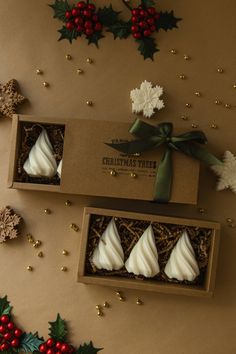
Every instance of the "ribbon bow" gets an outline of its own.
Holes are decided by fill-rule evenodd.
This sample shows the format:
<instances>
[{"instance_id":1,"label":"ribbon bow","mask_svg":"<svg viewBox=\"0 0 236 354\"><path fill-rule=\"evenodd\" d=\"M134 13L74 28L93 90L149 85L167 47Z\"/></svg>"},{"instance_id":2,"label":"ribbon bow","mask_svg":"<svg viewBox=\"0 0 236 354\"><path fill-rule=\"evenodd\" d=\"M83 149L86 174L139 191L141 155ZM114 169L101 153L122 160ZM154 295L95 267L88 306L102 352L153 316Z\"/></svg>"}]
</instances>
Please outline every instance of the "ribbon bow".
<instances>
[{"instance_id":1,"label":"ribbon bow","mask_svg":"<svg viewBox=\"0 0 236 354\"><path fill-rule=\"evenodd\" d=\"M205 149L197 144L207 144L207 139L205 135L202 131L192 131L175 136L172 135L173 129L173 123L162 123L156 126L151 125L139 119L137 119L133 124L129 130L129 132L140 139L122 143L107 143L106 145L126 154L130 155L156 149L165 143L166 148L157 170L156 175L154 193L154 200L160 202L166 202L170 201L172 181L172 150L175 150L202 161L209 165L215 165L223 163Z\"/></svg>"}]
</instances>

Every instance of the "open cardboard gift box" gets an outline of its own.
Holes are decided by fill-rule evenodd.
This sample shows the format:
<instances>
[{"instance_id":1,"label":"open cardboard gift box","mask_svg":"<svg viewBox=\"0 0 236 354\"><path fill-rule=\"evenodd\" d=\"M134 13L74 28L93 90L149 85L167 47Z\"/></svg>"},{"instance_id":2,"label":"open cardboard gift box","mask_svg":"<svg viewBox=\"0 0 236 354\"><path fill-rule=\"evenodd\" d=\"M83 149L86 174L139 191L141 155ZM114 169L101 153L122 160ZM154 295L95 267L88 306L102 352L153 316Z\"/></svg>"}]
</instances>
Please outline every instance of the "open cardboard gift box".
<instances>
[{"instance_id":1,"label":"open cardboard gift box","mask_svg":"<svg viewBox=\"0 0 236 354\"><path fill-rule=\"evenodd\" d=\"M163 152L163 148L145 152L140 156L127 156L113 149L105 144L117 141L127 141L133 139L129 131L130 123L79 119L56 119L31 116L15 115L13 119L9 176L9 188L56 192L63 193L96 196L136 199L152 201L154 193L154 184L156 171ZM27 178L22 168L24 162L37 138L36 134L25 139L26 132L30 131L30 127L37 126L42 126L47 130L52 130L61 127L64 137L62 141L63 161L61 179L57 178L45 181L37 178ZM197 204L199 169L199 162L183 154L173 151L173 178L171 198L170 202L192 204ZM30 142L26 149L24 145L25 141ZM131 178L132 172L138 178ZM53 148L57 142L51 141ZM115 177L110 173L115 170ZM22 154L22 150L27 153Z\"/></svg>"},{"instance_id":2,"label":"open cardboard gift box","mask_svg":"<svg viewBox=\"0 0 236 354\"><path fill-rule=\"evenodd\" d=\"M117 288L135 289L170 294L179 294L193 296L209 297L213 295L215 282L220 233L220 224L213 222L155 215L137 213L99 208L87 207L84 211L79 259L78 278L78 282L89 284L109 286ZM91 257L98 243L101 236L113 216L120 236L126 262L132 248L141 236L145 229L151 222L154 233L161 273L153 278L147 278L128 273L124 266L121 270L113 271L108 271L95 268L91 261ZM172 250L176 243L180 235L185 229L190 237L192 246L194 250L197 262L200 270L200 274L193 283L185 281L180 282L175 279L170 279L164 274L163 270Z\"/></svg>"}]
</instances>

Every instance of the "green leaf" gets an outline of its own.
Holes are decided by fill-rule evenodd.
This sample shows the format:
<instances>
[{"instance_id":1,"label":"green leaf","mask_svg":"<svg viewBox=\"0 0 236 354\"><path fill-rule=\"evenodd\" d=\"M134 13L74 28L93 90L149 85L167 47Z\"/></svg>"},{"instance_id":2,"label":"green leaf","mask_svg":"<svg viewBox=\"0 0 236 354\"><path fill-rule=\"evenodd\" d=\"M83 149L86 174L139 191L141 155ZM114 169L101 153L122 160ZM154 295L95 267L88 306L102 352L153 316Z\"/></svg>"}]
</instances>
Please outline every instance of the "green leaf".
<instances>
[{"instance_id":1,"label":"green leaf","mask_svg":"<svg viewBox=\"0 0 236 354\"><path fill-rule=\"evenodd\" d=\"M20 351L23 351L29 353L29 352L34 353L32 352L38 351L39 347L43 342L43 339L38 337L38 335L36 332L35 334L29 333L24 333L21 338L20 347Z\"/></svg>"},{"instance_id":2,"label":"green leaf","mask_svg":"<svg viewBox=\"0 0 236 354\"><path fill-rule=\"evenodd\" d=\"M65 321L61 319L60 314L57 314L57 318L55 322L49 322L50 327L49 328L49 336L59 341L65 341L67 334L66 322Z\"/></svg>"},{"instance_id":3,"label":"green leaf","mask_svg":"<svg viewBox=\"0 0 236 354\"><path fill-rule=\"evenodd\" d=\"M114 39L119 38L121 39L126 38L131 34L131 22L125 22L121 20L119 20L119 21L109 26L108 32L109 32L113 33L114 37Z\"/></svg>"},{"instance_id":4,"label":"green leaf","mask_svg":"<svg viewBox=\"0 0 236 354\"><path fill-rule=\"evenodd\" d=\"M168 11L164 12L160 12L160 16L159 19L156 20L156 25L157 29L161 29L166 30L164 31L170 30L174 28L178 28L177 23L182 20L181 19L175 17L173 11L167 12Z\"/></svg>"},{"instance_id":5,"label":"green leaf","mask_svg":"<svg viewBox=\"0 0 236 354\"><path fill-rule=\"evenodd\" d=\"M159 50L156 45L155 40L152 38L144 38L136 40L139 44L138 51L143 55L144 59L149 59L153 60L153 57L154 53L159 51Z\"/></svg>"},{"instance_id":6,"label":"green leaf","mask_svg":"<svg viewBox=\"0 0 236 354\"><path fill-rule=\"evenodd\" d=\"M89 44L95 44L98 48L98 41L102 38L104 37L101 32L94 32L92 35L88 36L87 35L88 43Z\"/></svg>"},{"instance_id":7,"label":"green leaf","mask_svg":"<svg viewBox=\"0 0 236 354\"><path fill-rule=\"evenodd\" d=\"M118 21L118 16L120 13L113 10L112 5L111 5L108 7L100 8L98 11L98 16L100 21L103 25L108 27L112 25L113 24Z\"/></svg>"},{"instance_id":8,"label":"green leaf","mask_svg":"<svg viewBox=\"0 0 236 354\"><path fill-rule=\"evenodd\" d=\"M80 345L80 346L77 351L76 354L95 354L99 352L99 351L103 349L101 348L96 348L94 347L92 342L90 340L90 343L88 344L85 343L84 345Z\"/></svg>"},{"instance_id":9,"label":"green leaf","mask_svg":"<svg viewBox=\"0 0 236 354\"><path fill-rule=\"evenodd\" d=\"M155 5L155 1L151 0L143 0L141 1L141 5L142 5L146 7L151 7Z\"/></svg>"},{"instance_id":10,"label":"green leaf","mask_svg":"<svg viewBox=\"0 0 236 354\"><path fill-rule=\"evenodd\" d=\"M69 30L64 26L59 30L58 31L61 35L59 39L58 39L59 41L65 39L69 40L69 41L71 44L74 39L77 39L78 35L79 37L80 35L76 29L70 30Z\"/></svg>"},{"instance_id":11,"label":"green leaf","mask_svg":"<svg viewBox=\"0 0 236 354\"><path fill-rule=\"evenodd\" d=\"M7 296L6 296L2 298L0 298L0 316L5 315L10 315L12 308L12 306L10 306L10 302L7 300Z\"/></svg>"},{"instance_id":12,"label":"green leaf","mask_svg":"<svg viewBox=\"0 0 236 354\"><path fill-rule=\"evenodd\" d=\"M66 22L66 17L65 15L67 11L71 10L71 9L70 5L69 5L67 0L55 0L55 3L53 5L49 5L54 11L54 18L56 18L64 22Z\"/></svg>"}]
</instances>

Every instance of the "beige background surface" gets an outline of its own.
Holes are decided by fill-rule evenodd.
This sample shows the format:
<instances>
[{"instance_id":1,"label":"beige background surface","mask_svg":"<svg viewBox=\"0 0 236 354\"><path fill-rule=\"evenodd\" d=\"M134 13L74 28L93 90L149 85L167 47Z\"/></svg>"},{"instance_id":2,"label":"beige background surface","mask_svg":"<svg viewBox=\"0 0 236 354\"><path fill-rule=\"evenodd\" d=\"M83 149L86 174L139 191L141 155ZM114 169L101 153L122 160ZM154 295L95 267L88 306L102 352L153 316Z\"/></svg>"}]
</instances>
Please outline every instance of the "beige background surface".
<instances>
[{"instance_id":1,"label":"beige background surface","mask_svg":"<svg viewBox=\"0 0 236 354\"><path fill-rule=\"evenodd\" d=\"M222 234L215 297L211 300L152 294L126 291L127 302L119 303L111 289L79 285L76 281L80 234L69 230L68 226L72 221L81 224L82 209L86 205L91 205L201 218L197 207L172 205L160 206L148 203L117 200L84 198L22 191L7 190L6 185L9 150L10 120L2 119L0 123L0 196L2 206L11 205L25 218L25 232L31 232L35 238L43 241L44 259L38 258L34 249L27 242L25 237L0 247L0 295L8 294L13 304L17 321L28 331L39 330L40 334L47 335L47 320L53 320L58 312L68 320L74 345L92 339L97 346L104 347L103 354L212 354L234 354L236 350L236 283L235 279L236 263L235 253L236 241L235 229L228 228L225 219L229 217L235 218L236 195L228 191L215 193L215 177L203 167L201 173L199 207L207 208L203 218L222 222ZM1 0L0 5L1 20L0 25L0 79L2 83L14 77L19 81L23 94L28 97L29 103L22 106L21 113L42 115L132 121L129 91L146 79L164 86L166 109L158 113L158 121L169 120L187 130L191 128L191 123L197 123L209 136L209 148L220 156L227 148L236 153L235 127L235 109L229 110L213 103L216 97L227 103L236 104L236 91L232 86L236 82L235 49L236 32L235 19L236 4L234 0L180 1L163 0L158 2L162 10L174 8L176 15L184 19L180 25L180 29L167 33L162 32L157 35L161 51L156 56L154 62L143 60L136 50L136 45L131 38L123 41L113 41L111 34L101 41L99 50L82 40L73 43L57 42L59 22L52 19L52 12L45 0ZM95 304L110 301L112 305L104 318L97 318ZM114 6L128 15L120 0L112 1ZM135 306L135 299L138 295L146 304L141 307ZM95 102L94 108L87 107L85 103L88 98ZM61 255L62 248L68 249L71 254L67 258ZM189 114L190 121L181 121L180 116L185 113ZM34 73L38 67L45 72L41 78ZM64 202L68 197L74 205L67 209ZM61 265L69 266L68 274L60 271ZM76 68L84 68L84 75L77 76ZM86 57L94 58L94 65L86 64ZM195 90L202 91L203 98L194 97ZM25 270L29 264L35 267L35 271L31 273ZM186 111L185 102L192 102L193 108ZM50 83L50 88L46 89L41 85L44 80ZM169 54L171 47L179 50L177 55ZM44 208L52 209L52 215L44 215ZM216 72L218 65L226 71L221 75ZM64 59L68 52L73 56L72 62ZM188 77L185 81L177 78L182 72ZM193 58L188 62L182 58L185 53ZM214 130L210 128L211 123L216 123L220 129ZM108 2L100 0L99 6Z\"/></svg>"}]
</instances>

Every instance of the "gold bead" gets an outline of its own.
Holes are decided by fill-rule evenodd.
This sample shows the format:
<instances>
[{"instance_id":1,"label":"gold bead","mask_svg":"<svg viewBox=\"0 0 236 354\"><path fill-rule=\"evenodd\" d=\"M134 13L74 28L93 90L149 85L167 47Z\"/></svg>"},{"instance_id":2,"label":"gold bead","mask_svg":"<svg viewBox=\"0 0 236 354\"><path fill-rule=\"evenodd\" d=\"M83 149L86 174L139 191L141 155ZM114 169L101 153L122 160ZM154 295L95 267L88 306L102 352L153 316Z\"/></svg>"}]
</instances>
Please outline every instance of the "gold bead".
<instances>
[{"instance_id":1,"label":"gold bead","mask_svg":"<svg viewBox=\"0 0 236 354\"><path fill-rule=\"evenodd\" d=\"M133 172L131 172L130 175L131 178L137 178L137 174Z\"/></svg>"},{"instance_id":2,"label":"gold bead","mask_svg":"<svg viewBox=\"0 0 236 354\"><path fill-rule=\"evenodd\" d=\"M177 54L177 53L176 49L171 49L170 52L172 54Z\"/></svg>"},{"instance_id":3,"label":"gold bead","mask_svg":"<svg viewBox=\"0 0 236 354\"><path fill-rule=\"evenodd\" d=\"M77 74L81 74L85 72L81 69L77 69Z\"/></svg>"},{"instance_id":4,"label":"gold bead","mask_svg":"<svg viewBox=\"0 0 236 354\"><path fill-rule=\"evenodd\" d=\"M63 251L62 249L62 254L66 256L70 253L68 251L64 249Z\"/></svg>"},{"instance_id":5,"label":"gold bead","mask_svg":"<svg viewBox=\"0 0 236 354\"><path fill-rule=\"evenodd\" d=\"M44 208L44 213L49 215L50 213L51 215L51 210L47 208L45 210Z\"/></svg>"},{"instance_id":6,"label":"gold bead","mask_svg":"<svg viewBox=\"0 0 236 354\"><path fill-rule=\"evenodd\" d=\"M100 305L96 305L96 309L99 310L101 309L101 306Z\"/></svg>"},{"instance_id":7,"label":"gold bead","mask_svg":"<svg viewBox=\"0 0 236 354\"><path fill-rule=\"evenodd\" d=\"M119 301L124 302L125 300L126 299L122 296L120 296L119 299Z\"/></svg>"},{"instance_id":8,"label":"gold bead","mask_svg":"<svg viewBox=\"0 0 236 354\"><path fill-rule=\"evenodd\" d=\"M73 57L69 54L67 54L66 57L67 60L71 60L72 58Z\"/></svg>"},{"instance_id":9,"label":"gold bead","mask_svg":"<svg viewBox=\"0 0 236 354\"><path fill-rule=\"evenodd\" d=\"M110 306L110 305L106 300L103 304L104 309L105 308L109 308Z\"/></svg>"},{"instance_id":10,"label":"gold bead","mask_svg":"<svg viewBox=\"0 0 236 354\"><path fill-rule=\"evenodd\" d=\"M119 291L117 291L115 292L117 296L121 296L121 292Z\"/></svg>"},{"instance_id":11,"label":"gold bead","mask_svg":"<svg viewBox=\"0 0 236 354\"><path fill-rule=\"evenodd\" d=\"M133 156L138 157L142 156L141 155L141 153L134 153Z\"/></svg>"},{"instance_id":12,"label":"gold bead","mask_svg":"<svg viewBox=\"0 0 236 354\"><path fill-rule=\"evenodd\" d=\"M44 255L42 251L41 250L38 254L38 257L42 258L43 256L44 258Z\"/></svg>"},{"instance_id":13,"label":"gold bead","mask_svg":"<svg viewBox=\"0 0 236 354\"><path fill-rule=\"evenodd\" d=\"M181 117L182 120L187 121L189 118L187 116L183 115Z\"/></svg>"},{"instance_id":14,"label":"gold bead","mask_svg":"<svg viewBox=\"0 0 236 354\"><path fill-rule=\"evenodd\" d=\"M70 228L74 230L76 232L80 231L79 230L79 226L74 223L71 223L70 226Z\"/></svg>"},{"instance_id":15,"label":"gold bead","mask_svg":"<svg viewBox=\"0 0 236 354\"><path fill-rule=\"evenodd\" d=\"M201 95L202 94L198 91L197 90L194 94L196 95L194 96L200 97Z\"/></svg>"},{"instance_id":16,"label":"gold bead","mask_svg":"<svg viewBox=\"0 0 236 354\"><path fill-rule=\"evenodd\" d=\"M87 100L89 101L86 101L87 106L93 106L93 102L91 100Z\"/></svg>"},{"instance_id":17,"label":"gold bead","mask_svg":"<svg viewBox=\"0 0 236 354\"><path fill-rule=\"evenodd\" d=\"M98 317L102 317L104 315L102 311L100 310L98 310L97 313Z\"/></svg>"},{"instance_id":18,"label":"gold bead","mask_svg":"<svg viewBox=\"0 0 236 354\"><path fill-rule=\"evenodd\" d=\"M27 270L29 271L33 271L33 267L31 266L27 266Z\"/></svg>"},{"instance_id":19,"label":"gold bead","mask_svg":"<svg viewBox=\"0 0 236 354\"><path fill-rule=\"evenodd\" d=\"M183 80L187 78L186 77L184 74L180 74L179 77L179 78Z\"/></svg>"},{"instance_id":20,"label":"gold bead","mask_svg":"<svg viewBox=\"0 0 236 354\"><path fill-rule=\"evenodd\" d=\"M89 58L87 58L86 61L88 64L92 64L93 63L93 59Z\"/></svg>"},{"instance_id":21,"label":"gold bead","mask_svg":"<svg viewBox=\"0 0 236 354\"><path fill-rule=\"evenodd\" d=\"M37 241L33 243L33 247L36 248L40 247L42 243L40 240L37 240Z\"/></svg>"},{"instance_id":22,"label":"gold bead","mask_svg":"<svg viewBox=\"0 0 236 354\"><path fill-rule=\"evenodd\" d=\"M232 107L231 104L226 103L225 106L225 108L230 109Z\"/></svg>"},{"instance_id":23,"label":"gold bead","mask_svg":"<svg viewBox=\"0 0 236 354\"><path fill-rule=\"evenodd\" d=\"M31 234L27 234L27 238L29 243L34 243L34 239L32 235Z\"/></svg>"},{"instance_id":24,"label":"gold bead","mask_svg":"<svg viewBox=\"0 0 236 354\"><path fill-rule=\"evenodd\" d=\"M232 218L228 218L226 219L227 223L233 223L233 219Z\"/></svg>"},{"instance_id":25,"label":"gold bead","mask_svg":"<svg viewBox=\"0 0 236 354\"><path fill-rule=\"evenodd\" d=\"M184 56L184 60L190 60L190 56L185 54Z\"/></svg>"},{"instance_id":26,"label":"gold bead","mask_svg":"<svg viewBox=\"0 0 236 354\"><path fill-rule=\"evenodd\" d=\"M214 101L216 105L221 105L223 103L218 99L217 99Z\"/></svg>"},{"instance_id":27,"label":"gold bead","mask_svg":"<svg viewBox=\"0 0 236 354\"><path fill-rule=\"evenodd\" d=\"M202 208L200 208L198 209L199 213L201 213L202 214L206 212L206 209Z\"/></svg>"},{"instance_id":28,"label":"gold bead","mask_svg":"<svg viewBox=\"0 0 236 354\"><path fill-rule=\"evenodd\" d=\"M217 72L219 73L223 73L224 72L223 68L219 68L221 67L217 68Z\"/></svg>"},{"instance_id":29,"label":"gold bead","mask_svg":"<svg viewBox=\"0 0 236 354\"><path fill-rule=\"evenodd\" d=\"M185 105L187 108L191 108L193 106L189 103L187 103Z\"/></svg>"},{"instance_id":30,"label":"gold bead","mask_svg":"<svg viewBox=\"0 0 236 354\"><path fill-rule=\"evenodd\" d=\"M198 128L199 125L194 123L192 123L191 126L193 128Z\"/></svg>"},{"instance_id":31,"label":"gold bead","mask_svg":"<svg viewBox=\"0 0 236 354\"><path fill-rule=\"evenodd\" d=\"M36 72L37 75L42 75L43 73L44 72L40 69L37 69Z\"/></svg>"},{"instance_id":32,"label":"gold bead","mask_svg":"<svg viewBox=\"0 0 236 354\"><path fill-rule=\"evenodd\" d=\"M61 269L61 271L65 272L69 269L65 266L62 266Z\"/></svg>"},{"instance_id":33,"label":"gold bead","mask_svg":"<svg viewBox=\"0 0 236 354\"><path fill-rule=\"evenodd\" d=\"M211 126L212 129L217 129L219 127L214 123L212 123Z\"/></svg>"},{"instance_id":34,"label":"gold bead","mask_svg":"<svg viewBox=\"0 0 236 354\"><path fill-rule=\"evenodd\" d=\"M115 170L111 170L110 173L111 176L116 176L117 174Z\"/></svg>"},{"instance_id":35,"label":"gold bead","mask_svg":"<svg viewBox=\"0 0 236 354\"><path fill-rule=\"evenodd\" d=\"M233 88L236 89L236 84L235 85L234 83Z\"/></svg>"},{"instance_id":36,"label":"gold bead","mask_svg":"<svg viewBox=\"0 0 236 354\"><path fill-rule=\"evenodd\" d=\"M235 224L233 223L231 223L227 225L230 226L228 227L235 228Z\"/></svg>"},{"instance_id":37,"label":"gold bead","mask_svg":"<svg viewBox=\"0 0 236 354\"><path fill-rule=\"evenodd\" d=\"M72 204L70 200L68 200L65 202L65 206L71 206L71 204Z\"/></svg>"},{"instance_id":38,"label":"gold bead","mask_svg":"<svg viewBox=\"0 0 236 354\"><path fill-rule=\"evenodd\" d=\"M139 305L143 305L143 301L141 299L137 298L136 300L136 304Z\"/></svg>"},{"instance_id":39,"label":"gold bead","mask_svg":"<svg viewBox=\"0 0 236 354\"><path fill-rule=\"evenodd\" d=\"M49 83L47 82L43 82L43 86L46 88L49 87Z\"/></svg>"}]
</instances>

